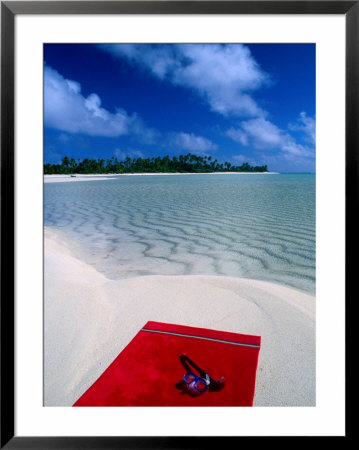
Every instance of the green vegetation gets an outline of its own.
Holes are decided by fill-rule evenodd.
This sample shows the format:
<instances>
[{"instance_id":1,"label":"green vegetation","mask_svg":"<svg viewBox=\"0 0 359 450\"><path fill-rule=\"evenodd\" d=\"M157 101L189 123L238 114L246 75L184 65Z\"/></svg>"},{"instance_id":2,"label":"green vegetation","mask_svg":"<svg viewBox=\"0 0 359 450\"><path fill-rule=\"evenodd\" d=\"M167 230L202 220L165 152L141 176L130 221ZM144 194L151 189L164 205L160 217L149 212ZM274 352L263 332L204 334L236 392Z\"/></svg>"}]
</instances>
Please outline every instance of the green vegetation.
<instances>
[{"instance_id":1,"label":"green vegetation","mask_svg":"<svg viewBox=\"0 0 359 450\"><path fill-rule=\"evenodd\" d=\"M228 162L220 163L216 160L212 160L212 156L197 156L190 153L186 155L175 156L171 159L168 155L163 157L149 158L133 158L127 157L123 162L114 157L106 161L102 159L93 160L87 159L80 160L70 159L66 156L62 159L62 164L44 164L44 174L111 174L134 173L199 173L222 172L268 172L267 165L261 166L251 166L247 163L244 163L240 166L234 166Z\"/></svg>"}]
</instances>

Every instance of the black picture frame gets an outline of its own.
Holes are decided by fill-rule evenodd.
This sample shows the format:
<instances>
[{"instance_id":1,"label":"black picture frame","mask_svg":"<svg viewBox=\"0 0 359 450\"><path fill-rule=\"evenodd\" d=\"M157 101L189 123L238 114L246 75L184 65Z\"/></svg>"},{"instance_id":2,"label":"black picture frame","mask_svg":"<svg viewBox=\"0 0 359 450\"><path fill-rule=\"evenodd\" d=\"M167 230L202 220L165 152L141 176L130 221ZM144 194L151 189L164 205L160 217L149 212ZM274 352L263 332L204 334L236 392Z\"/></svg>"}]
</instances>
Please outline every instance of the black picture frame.
<instances>
[{"instance_id":1,"label":"black picture frame","mask_svg":"<svg viewBox=\"0 0 359 450\"><path fill-rule=\"evenodd\" d=\"M1 402L1 436L0 447L8 449L71 449L154 448L203 448L212 445L233 445L233 441L236 437L121 437L28 437L15 435L14 356L14 299L15 295L14 250L15 246L14 237L15 218L14 171L15 152L14 139L14 70L15 16L19 14L195 14L328 14L345 15L346 29L346 176L345 182L346 196L345 202L346 264L346 300L354 285L354 267L351 263L357 247L358 221L355 211L358 204L359 96L359 1L254 1L76 1L1 1L1 217ZM345 437L349 437L348 422L346 422L346 433ZM346 327L346 341L348 344L348 327ZM346 301L346 319L349 305Z\"/></svg>"}]
</instances>

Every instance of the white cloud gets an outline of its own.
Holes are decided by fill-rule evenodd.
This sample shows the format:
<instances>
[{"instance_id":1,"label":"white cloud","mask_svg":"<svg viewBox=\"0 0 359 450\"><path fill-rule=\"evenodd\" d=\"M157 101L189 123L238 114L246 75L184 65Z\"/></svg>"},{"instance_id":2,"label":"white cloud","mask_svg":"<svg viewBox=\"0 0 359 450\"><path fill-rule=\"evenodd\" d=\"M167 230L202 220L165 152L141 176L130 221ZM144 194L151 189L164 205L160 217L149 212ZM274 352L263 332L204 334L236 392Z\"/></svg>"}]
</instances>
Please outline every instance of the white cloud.
<instances>
[{"instance_id":1,"label":"white cloud","mask_svg":"<svg viewBox=\"0 0 359 450\"><path fill-rule=\"evenodd\" d=\"M295 157L314 157L314 149L310 147L302 145L297 143L294 140L290 139L286 142L284 142L281 149L288 155Z\"/></svg>"},{"instance_id":2,"label":"white cloud","mask_svg":"<svg viewBox=\"0 0 359 450\"><path fill-rule=\"evenodd\" d=\"M295 156L307 158L313 158L314 156L315 150L313 146L307 146L297 143L293 137L287 132L281 129L271 122L263 118L257 118L240 122L240 128L236 129L232 128L228 130L226 134L235 141L240 143L245 146L251 146L256 149L265 150L277 150L281 151L281 154L293 157Z\"/></svg>"},{"instance_id":3,"label":"white cloud","mask_svg":"<svg viewBox=\"0 0 359 450\"><path fill-rule=\"evenodd\" d=\"M302 131L304 134L307 141L313 144L315 143L316 129L316 123L315 119L306 115L305 111L301 112L299 117L296 123L292 124L289 125L289 129L293 130L294 131Z\"/></svg>"},{"instance_id":4,"label":"white cloud","mask_svg":"<svg viewBox=\"0 0 359 450\"><path fill-rule=\"evenodd\" d=\"M176 45L152 45L148 44L144 45L138 44L101 44L97 47L111 54L117 58L121 58L125 57L128 61L147 70L149 69L156 76L161 79L163 79L169 74L176 70L181 64L178 60L178 51Z\"/></svg>"},{"instance_id":5,"label":"white cloud","mask_svg":"<svg viewBox=\"0 0 359 450\"><path fill-rule=\"evenodd\" d=\"M256 148L261 149L266 149L279 148L286 139L286 134L274 124L263 118L257 118L240 122L240 128L235 129L233 127L226 131L226 135L236 142L238 142L245 146L251 145Z\"/></svg>"},{"instance_id":6,"label":"white cloud","mask_svg":"<svg viewBox=\"0 0 359 450\"><path fill-rule=\"evenodd\" d=\"M148 129L139 118L135 114L130 117L124 109L118 109L114 114L101 107L101 99L97 94L93 93L86 97L81 94L81 85L75 81L65 79L60 73L48 66L45 66L44 73L44 121L45 125L69 133L81 133L93 136L115 137L127 134L136 134L152 136L153 130Z\"/></svg>"},{"instance_id":7,"label":"white cloud","mask_svg":"<svg viewBox=\"0 0 359 450\"><path fill-rule=\"evenodd\" d=\"M171 144L184 150L192 151L196 151L198 153L205 153L206 151L213 150L217 149L217 145L211 141L203 137L192 134L181 132L183 133L174 133L170 136L170 140Z\"/></svg>"},{"instance_id":8,"label":"white cloud","mask_svg":"<svg viewBox=\"0 0 359 450\"><path fill-rule=\"evenodd\" d=\"M196 91L209 105L211 109L225 116L229 115L242 116L262 116L266 114L249 94L269 82L269 77L259 66L253 57L248 47L240 44L231 45L209 44L176 44L164 45L118 44L116 45L102 45L98 47L110 53L115 57L126 58L129 62L145 69L161 80L166 80L173 84L189 88Z\"/></svg>"},{"instance_id":9,"label":"white cloud","mask_svg":"<svg viewBox=\"0 0 359 450\"><path fill-rule=\"evenodd\" d=\"M228 131L227 129L226 135L236 142L238 142L245 146L249 145L248 144L248 136L244 131L240 129L236 129L232 127Z\"/></svg>"},{"instance_id":10,"label":"white cloud","mask_svg":"<svg viewBox=\"0 0 359 450\"><path fill-rule=\"evenodd\" d=\"M278 128L275 124L263 118L258 118L241 122L242 131L246 134L247 138L251 138L251 140L255 148L264 148L268 149L281 147L280 146L287 138L284 132Z\"/></svg>"}]
</instances>

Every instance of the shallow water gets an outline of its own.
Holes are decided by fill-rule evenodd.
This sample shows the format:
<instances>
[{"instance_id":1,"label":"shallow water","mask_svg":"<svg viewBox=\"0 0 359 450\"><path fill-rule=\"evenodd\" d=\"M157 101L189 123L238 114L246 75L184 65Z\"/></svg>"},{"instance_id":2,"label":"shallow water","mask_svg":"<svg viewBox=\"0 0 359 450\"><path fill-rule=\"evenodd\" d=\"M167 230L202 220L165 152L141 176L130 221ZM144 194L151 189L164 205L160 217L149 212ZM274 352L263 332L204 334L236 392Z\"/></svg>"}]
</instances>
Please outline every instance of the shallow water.
<instances>
[{"instance_id":1,"label":"shallow water","mask_svg":"<svg viewBox=\"0 0 359 450\"><path fill-rule=\"evenodd\" d=\"M79 243L77 251L86 261L108 277L114 279L128 278L140 275L218 275L258 279L286 285L313 294L315 293L315 174L231 175L212 174L208 175L144 176L123 176L103 181L83 181L75 183L45 183L44 188L44 225L62 230Z\"/></svg>"}]
</instances>

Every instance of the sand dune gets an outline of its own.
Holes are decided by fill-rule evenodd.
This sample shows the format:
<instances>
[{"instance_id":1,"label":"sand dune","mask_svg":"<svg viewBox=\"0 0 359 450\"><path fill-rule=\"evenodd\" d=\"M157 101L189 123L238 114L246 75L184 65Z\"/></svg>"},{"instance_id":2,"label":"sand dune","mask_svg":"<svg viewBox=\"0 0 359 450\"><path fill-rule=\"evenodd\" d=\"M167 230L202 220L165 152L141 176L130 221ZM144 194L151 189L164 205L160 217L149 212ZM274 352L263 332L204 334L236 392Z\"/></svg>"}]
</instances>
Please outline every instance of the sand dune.
<instances>
[{"instance_id":1,"label":"sand dune","mask_svg":"<svg viewBox=\"0 0 359 450\"><path fill-rule=\"evenodd\" d=\"M262 345L259 358L254 406L315 406L315 298L296 290L262 281L211 276L150 276L114 281L108 279L86 263L75 258L72 253L70 244L62 233L46 228L45 232L44 289L45 340L44 345L44 397L46 406L71 406L105 369L147 321L151 320L248 334L261 335Z\"/></svg>"}]
</instances>

